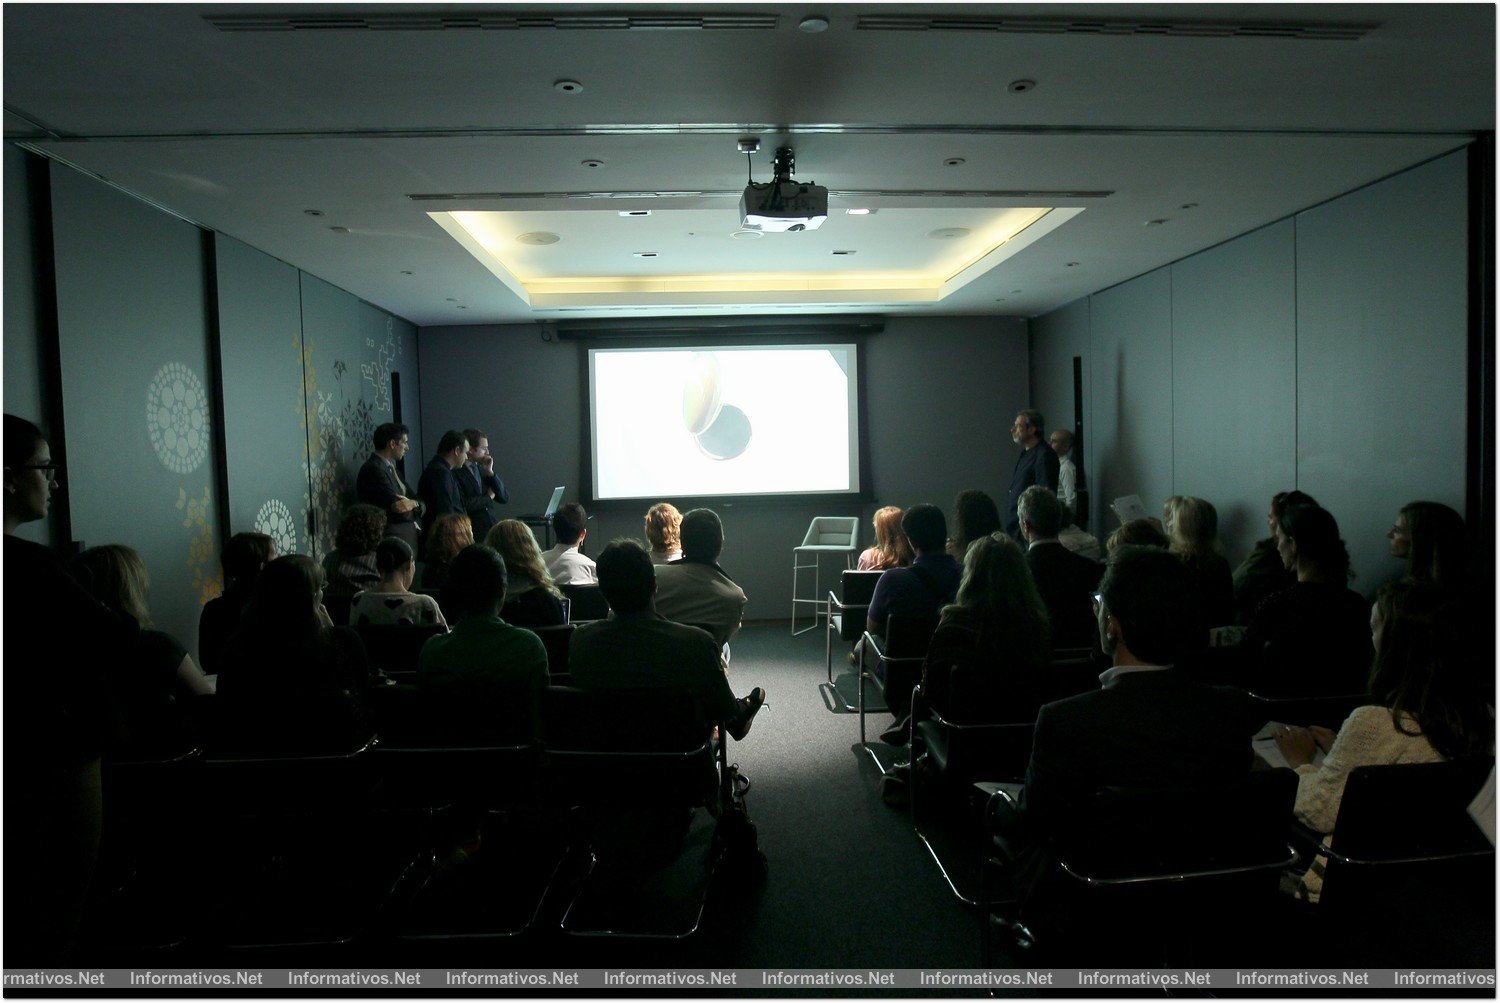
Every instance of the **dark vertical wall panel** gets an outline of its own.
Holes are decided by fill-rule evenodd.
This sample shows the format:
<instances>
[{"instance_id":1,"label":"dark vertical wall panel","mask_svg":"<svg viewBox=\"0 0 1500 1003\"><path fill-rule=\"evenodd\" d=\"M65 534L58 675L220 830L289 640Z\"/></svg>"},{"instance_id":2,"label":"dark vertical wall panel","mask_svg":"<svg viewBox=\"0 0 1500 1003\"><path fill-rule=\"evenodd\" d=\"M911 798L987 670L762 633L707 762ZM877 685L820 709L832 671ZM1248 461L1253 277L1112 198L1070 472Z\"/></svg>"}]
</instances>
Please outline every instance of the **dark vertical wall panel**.
<instances>
[{"instance_id":1,"label":"dark vertical wall panel","mask_svg":"<svg viewBox=\"0 0 1500 1003\"><path fill-rule=\"evenodd\" d=\"M1092 415L1090 337L1089 301L1084 299L1031 321L1031 405L1043 412L1048 429L1062 428L1073 430L1074 396L1071 361L1075 356L1083 358L1084 470L1086 483L1090 489L1090 508L1088 524L1092 532L1099 524L1100 493L1094 489L1094 424Z\"/></svg>"},{"instance_id":2,"label":"dark vertical wall panel","mask_svg":"<svg viewBox=\"0 0 1500 1003\"><path fill-rule=\"evenodd\" d=\"M309 483L298 270L235 240L216 235L220 329L230 532L259 531L275 537L280 553L310 552L308 532Z\"/></svg>"},{"instance_id":3,"label":"dark vertical wall panel","mask_svg":"<svg viewBox=\"0 0 1500 1003\"><path fill-rule=\"evenodd\" d=\"M1172 265L1172 306L1174 494L1199 496L1211 500L1219 511L1221 540L1231 553L1247 552L1266 533L1265 514L1272 494L1291 489L1296 482L1295 282L1292 221L1288 219Z\"/></svg>"},{"instance_id":4,"label":"dark vertical wall panel","mask_svg":"<svg viewBox=\"0 0 1500 1003\"><path fill-rule=\"evenodd\" d=\"M61 358L69 444L68 495L75 535L87 544L124 543L140 551L152 576L151 610L157 623L191 649L195 644L199 606L220 588L215 539L207 346L201 231L75 172L59 169L53 173L53 207Z\"/></svg>"},{"instance_id":5,"label":"dark vertical wall panel","mask_svg":"<svg viewBox=\"0 0 1500 1003\"><path fill-rule=\"evenodd\" d=\"M47 393L43 378L41 332L37 312L36 286L37 280L51 281L50 276L39 277L33 253L32 194L27 168L27 153L7 142L4 146L3 174L4 194L4 318L3 383L5 411L44 424L47 416ZM18 536L40 543L49 543L48 519L20 526Z\"/></svg>"},{"instance_id":6,"label":"dark vertical wall panel","mask_svg":"<svg viewBox=\"0 0 1500 1003\"><path fill-rule=\"evenodd\" d=\"M762 504L719 507L727 535L722 564L749 595L748 619L778 619L790 616L791 549L800 542L812 517L820 515L860 516L862 542L870 539L869 519L878 505L931 501L948 512L956 492L977 487L1003 498L1016 453L1007 433L1011 415L1026 403L1027 361L1024 321L987 318L895 318L865 345L865 380L874 503ZM581 360L578 342L545 342L536 326L425 328L420 333L423 420L428 453L444 429L476 424L488 433L498 471L511 490L512 502L502 513L511 516L540 510L555 484L567 484L569 499L577 498L582 448ZM595 553L616 536L642 537L643 506L595 512L585 549Z\"/></svg>"},{"instance_id":7,"label":"dark vertical wall panel","mask_svg":"<svg viewBox=\"0 0 1500 1003\"><path fill-rule=\"evenodd\" d=\"M1149 513L1155 515L1172 491L1171 272L1164 267L1094 296L1091 305L1091 345L1094 434L1087 452L1101 514L1115 498L1139 494ZM1107 532L1119 523L1110 515L1093 524Z\"/></svg>"},{"instance_id":8,"label":"dark vertical wall panel","mask_svg":"<svg viewBox=\"0 0 1500 1003\"><path fill-rule=\"evenodd\" d=\"M1355 585L1364 592L1399 573L1383 535L1401 505L1416 498L1444 502L1462 511L1464 501L1467 320L1465 155L1456 153L1297 216L1298 432L1298 484L1336 514L1359 577Z\"/></svg>"}]
</instances>

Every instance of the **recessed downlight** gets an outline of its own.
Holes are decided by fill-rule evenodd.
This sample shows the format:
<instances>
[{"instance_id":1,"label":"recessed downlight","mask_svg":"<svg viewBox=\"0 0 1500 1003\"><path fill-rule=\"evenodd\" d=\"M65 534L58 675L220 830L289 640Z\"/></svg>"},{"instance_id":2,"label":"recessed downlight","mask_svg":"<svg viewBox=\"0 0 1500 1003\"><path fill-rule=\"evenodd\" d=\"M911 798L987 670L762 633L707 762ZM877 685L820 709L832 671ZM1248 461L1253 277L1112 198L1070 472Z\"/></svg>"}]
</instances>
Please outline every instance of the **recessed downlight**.
<instances>
[{"instance_id":1,"label":"recessed downlight","mask_svg":"<svg viewBox=\"0 0 1500 1003\"><path fill-rule=\"evenodd\" d=\"M815 15L805 17L800 21L798 26L801 31L805 33L820 33L826 30L829 26L830 22L826 17Z\"/></svg>"},{"instance_id":2,"label":"recessed downlight","mask_svg":"<svg viewBox=\"0 0 1500 1003\"><path fill-rule=\"evenodd\" d=\"M343 226L335 225L328 227L330 231L336 234L344 235L350 233L349 228Z\"/></svg>"},{"instance_id":3,"label":"recessed downlight","mask_svg":"<svg viewBox=\"0 0 1500 1003\"><path fill-rule=\"evenodd\" d=\"M411 270L401 270L400 274L407 276L411 276L415 273Z\"/></svg>"},{"instance_id":4,"label":"recessed downlight","mask_svg":"<svg viewBox=\"0 0 1500 1003\"><path fill-rule=\"evenodd\" d=\"M652 210L630 210L628 211L619 211L618 216L626 218L642 218L652 216Z\"/></svg>"},{"instance_id":5,"label":"recessed downlight","mask_svg":"<svg viewBox=\"0 0 1500 1003\"><path fill-rule=\"evenodd\" d=\"M741 240L750 240L759 239L764 236L763 232L758 230L742 229L732 232L730 235L732 239Z\"/></svg>"},{"instance_id":6,"label":"recessed downlight","mask_svg":"<svg viewBox=\"0 0 1500 1003\"><path fill-rule=\"evenodd\" d=\"M964 165L966 162L965 158L959 157L951 157L945 159L943 162L944 166L951 167L956 167Z\"/></svg>"},{"instance_id":7,"label":"recessed downlight","mask_svg":"<svg viewBox=\"0 0 1500 1003\"><path fill-rule=\"evenodd\" d=\"M1154 227L1163 225L1169 221L1164 218L1146 220L1143 225L1150 227Z\"/></svg>"},{"instance_id":8,"label":"recessed downlight","mask_svg":"<svg viewBox=\"0 0 1500 1003\"><path fill-rule=\"evenodd\" d=\"M945 227L932 230L928 233L928 237L934 239L943 240L956 239L968 236L971 232L968 228L960 227Z\"/></svg>"},{"instance_id":9,"label":"recessed downlight","mask_svg":"<svg viewBox=\"0 0 1500 1003\"><path fill-rule=\"evenodd\" d=\"M1065 262L1065 266L1070 268L1079 266L1080 262L1075 261Z\"/></svg>"},{"instance_id":10,"label":"recessed downlight","mask_svg":"<svg viewBox=\"0 0 1500 1003\"><path fill-rule=\"evenodd\" d=\"M845 249L837 249L831 251L831 254L835 256L848 256L856 254L857 250Z\"/></svg>"},{"instance_id":11,"label":"recessed downlight","mask_svg":"<svg viewBox=\"0 0 1500 1003\"><path fill-rule=\"evenodd\" d=\"M875 213L875 209L863 207L858 207L856 208L850 208L846 209L846 214L851 215L871 215Z\"/></svg>"},{"instance_id":12,"label":"recessed downlight","mask_svg":"<svg viewBox=\"0 0 1500 1003\"><path fill-rule=\"evenodd\" d=\"M1024 78L1015 80L1009 83L1007 89L1013 93L1024 93L1034 89L1036 86L1036 81Z\"/></svg>"},{"instance_id":13,"label":"recessed downlight","mask_svg":"<svg viewBox=\"0 0 1500 1003\"><path fill-rule=\"evenodd\" d=\"M528 245L539 246L555 244L561 240L560 236L553 233L536 231L523 233L516 237L517 242Z\"/></svg>"},{"instance_id":14,"label":"recessed downlight","mask_svg":"<svg viewBox=\"0 0 1500 1003\"><path fill-rule=\"evenodd\" d=\"M560 92L566 94L576 94L582 92L583 86L580 82L569 79L560 79L554 82L554 88Z\"/></svg>"},{"instance_id":15,"label":"recessed downlight","mask_svg":"<svg viewBox=\"0 0 1500 1003\"><path fill-rule=\"evenodd\" d=\"M637 258L655 258L659 256L658 252L652 251L645 251L641 252L634 252L633 256Z\"/></svg>"},{"instance_id":16,"label":"recessed downlight","mask_svg":"<svg viewBox=\"0 0 1500 1003\"><path fill-rule=\"evenodd\" d=\"M601 160L596 158L589 158L581 161L581 166L591 169L598 169L603 167L605 163Z\"/></svg>"},{"instance_id":17,"label":"recessed downlight","mask_svg":"<svg viewBox=\"0 0 1500 1003\"><path fill-rule=\"evenodd\" d=\"M310 208L303 210L304 214L314 217L319 217L324 215L324 211Z\"/></svg>"}]
</instances>

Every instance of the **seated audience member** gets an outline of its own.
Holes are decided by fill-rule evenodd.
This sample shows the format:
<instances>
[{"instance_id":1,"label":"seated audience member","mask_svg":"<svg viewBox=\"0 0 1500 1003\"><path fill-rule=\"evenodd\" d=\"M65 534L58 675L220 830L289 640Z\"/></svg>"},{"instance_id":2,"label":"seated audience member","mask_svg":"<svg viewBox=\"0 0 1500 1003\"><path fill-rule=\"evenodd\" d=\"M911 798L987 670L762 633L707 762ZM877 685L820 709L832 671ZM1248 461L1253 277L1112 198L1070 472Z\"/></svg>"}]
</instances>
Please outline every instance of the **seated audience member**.
<instances>
[{"instance_id":1,"label":"seated audience member","mask_svg":"<svg viewBox=\"0 0 1500 1003\"><path fill-rule=\"evenodd\" d=\"M722 525L717 514L709 509L694 509L683 516L680 533L683 554L681 560L657 567L655 609L663 616L678 623L689 624L709 629L718 645L726 645L739 628L747 597L718 564L724 541Z\"/></svg>"},{"instance_id":2,"label":"seated audience member","mask_svg":"<svg viewBox=\"0 0 1500 1003\"><path fill-rule=\"evenodd\" d=\"M954 502L953 530L946 543L947 552L958 562L962 564L968 546L973 542L1001 529L1000 513L994 499L983 491L975 490L964 490L957 495Z\"/></svg>"},{"instance_id":3,"label":"seated audience member","mask_svg":"<svg viewBox=\"0 0 1500 1003\"><path fill-rule=\"evenodd\" d=\"M1111 554L1125 546L1146 546L1166 550L1169 546L1169 540L1158 525L1153 520L1142 518L1126 521L1106 539L1106 550Z\"/></svg>"},{"instance_id":4,"label":"seated audience member","mask_svg":"<svg viewBox=\"0 0 1500 1003\"><path fill-rule=\"evenodd\" d=\"M166 754L191 747L190 701L196 696L214 693L214 687L195 664L185 648L172 635L154 629L147 605L149 578L144 561L136 550L122 545L108 545L86 549L74 562L92 596L111 609L132 616L142 628L137 642L130 651L118 653L107 681L123 720L123 733L114 751L124 756Z\"/></svg>"},{"instance_id":5,"label":"seated audience member","mask_svg":"<svg viewBox=\"0 0 1500 1003\"><path fill-rule=\"evenodd\" d=\"M1192 574L1176 557L1155 549L1126 546L1115 552L1099 586L1097 630L1114 666L1100 677L1103 688L1042 706L1039 713L1020 806L1032 846L1018 871L1023 919L1049 927L1066 921L1065 898L1056 895L1048 846L1079 831L1095 793L1105 787L1178 788L1206 787L1237 780L1250 770L1253 759L1251 737L1259 726L1247 695L1238 689L1208 686L1175 667L1179 660L1204 646L1208 634Z\"/></svg>"},{"instance_id":6,"label":"seated audience member","mask_svg":"<svg viewBox=\"0 0 1500 1003\"><path fill-rule=\"evenodd\" d=\"M875 512L872 523L876 543L863 551L858 559L857 570L863 571L882 570L909 566L913 559L910 547L899 528L903 512L898 506L885 506Z\"/></svg>"},{"instance_id":7,"label":"seated audience member","mask_svg":"<svg viewBox=\"0 0 1500 1003\"><path fill-rule=\"evenodd\" d=\"M506 565L508 585L506 602L501 614L513 626L530 628L563 625L568 619L563 602L563 595L546 570L532 531L521 521L510 519L496 523L484 541L486 546L498 552Z\"/></svg>"},{"instance_id":8,"label":"seated audience member","mask_svg":"<svg viewBox=\"0 0 1500 1003\"><path fill-rule=\"evenodd\" d=\"M1487 755L1493 751L1494 719L1474 665L1480 661L1479 622L1453 596L1430 585L1402 581L1389 584L1379 591L1370 622L1376 652L1369 693L1379 703L1355 709L1335 736L1325 728L1286 727L1275 736L1279 750L1300 775L1295 810L1297 818L1318 832L1332 835L1348 774L1358 766L1431 762L1469 755ZM1305 900L1317 902L1322 888L1322 866L1319 860L1308 872L1283 883L1284 889ZM1320 765L1311 765L1318 746L1328 753Z\"/></svg>"},{"instance_id":9,"label":"seated audience member","mask_svg":"<svg viewBox=\"0 0 1500 1003\"><path fill-rule=\"evenodd\" d=\"M382 578L376 585L356 594L351 601L349 622L351 626L405 624L414 626L437 625L448 628L438 602L431 596L411 593L410 588L415 572L415 558L410 546L398 537L386 537L378 543L374 557Z\"/></svg>"},{"instance_id":10,"label":"seated audience member","mask_svg":"<svg viewBox=\"0 0 1500 1003\"><path fill-rule=\"evenodd\" d=\"M373 505L356 504L349 507L339 524L335 540L335 549L325 556L322 563L326 591L334 593L351 594L373 586L380 582L382 576L376 565L375 549L385 534L387 516Z\"/></svg>"},{"instance_id":11,"label":"seated audience member","mask_svg":"<svg viewBox=\"0 0 1500 1003\"><path fill-rule=\"evenodd\" d=\"M1190 496L1172 496L1164 506L1164 519L1169 541L1169 550L1187 565L1197 580L1210 627L1233 624L1233 588L1230 568L1219 550L1216 508L1206 500Z\"/></svg>"},{"instance_id":12,"label":"seated audience member","mask_svg":"<svg viewBox=\"0 0 1500 1003\"><path fill-rule=\"evenodd\" d=\"M1103 572L1103 566L1073 553L1059 543L1057 536L1062 516L1062 506L1050 489L1035 484L1022 493L1018 506L1022 536L1027 542L1025 559L1037 588L1049 612L1054 646L1058 648L1083 648L1091 645L1095 631L1091 610L1092 596Z\"/></svg>"},{"instance_id":13,"label":"seated audience member","mask_svg":"<svg viewBox=\"0 0 1500 1003\"><path fill-rule=\"evenodd\" d=\"M572 584L583 585L596 583L595 562L579 551L587 535L587 515L583 505L576 503L568 503L561 506L552 518L552 525L559 542L541 555L547 571L556 584Z\"/></svg>"},{"instance_id":14,"label":"seated audience member","mask_svg":"<svg viewBox=\"0 0 1500 1003\"><path fill-rule=\"evenodd\" d=\"M1350 575L1348 554L1333 516L1318 506L1294 505L1285 509L1278 523L1278 547L1285 566L1296 574L1296 582L1263 601L1245 631L1240 647L1247 663L1243 684L1261 696L1280 698L1358 693L1364 690L1371 656L1366 600L1347 586Z\"/></svg>"},{"instance_id":15,"label":"seated audience member","mask_svg":"<svg viewBox=\"0 0 1500 1003\"><path fill-rule=\"evenodd\" d=\"M743 740L765 700L765 689L757 687L742 699L734 696L719 661L719 645L705 630L669 620L653 608L652 599L660 584L646 549L634 540L616 540L605 547L597 561L599 584L613 617L578 627L569 646L569 669L576 686L586 690L673 690L696 697L705 716L704 726L720 725L735 740ZM684 531L689 526L689 517L684 517ZM689 546L685 531L685 549Z\"/></svg>"},{"instance_id":16,"label":"seated audience member","mask_svg":"<svg viewBox=\"0 0 1500 1003\"><path fill-rule=\"evenodd\" d=\"M926 703L948 720L961 724L1032 721L1041 702L1050 655L1050 625L1047 610L1034 583L1021 548L1001 531L973 542L968 549L955 602L944 608L924 661L921 686ZM880 735L888 744L903 745L909 736L905 720Z\"/></svg>"},{"instance_id":17,"label":"seated audience member","mask_svg":"<svg viewBox=\"0 0 1500 1003\"><path fill-rule=\"evenodd\" d=\"M1415 501L1403 507L1388 534L1392 556L1407 560L1406 579L1417 582L1431 583L1450 591L1461 591L1471 585L1471 546L1462 517L1450 507L1435 502Z\"/></svg>"},{"instance_id":18,"label":"seated audience member","mask_svg":"<svg viewBox=\"0 0 1500 1003\"><path fill-rule=\"evenodd\" d=\"M238 751L261 754L326 754L352 751L365 743L373 732L364 697L369 671L363 644L351 628L325 626L319 615L322 586L321 567L306 556L293 554L275 559L262 571L237 633L229 641L218 680L218 700L225 736Z\"/></svg>"},{"instance_id":19,"label":"seated audience member","mask_svg":"<svg viewBox=\"0 0 1500 1003\"><path fill-rule=\"evenodd\" d=\"M465 548L453 561L446 597L456 618L451 632L431 638L421 649L418 668L418 687L437 698L457 735L505 739L541 737L542 697L548 684L547 651L533 632L507 623L500 613L505 604L508 575L501 555L489 546L476 545Z\"/></svg>"},{"instance_id":20,"label":"seated audience member","mask_svg":"<svg viewBox=\"0 0 1500 1003\"><path fill-rule=\"evenodd\" d=\"M1272 497L1267 517L1267 527L1271 536L1256 542L1250 554L1232 573L1235 608L1235 624L1247 625L1261 601L1295 582L1295 574L1286 569L1279 553L1276 528L1282 513L1288 506L1298 504L1318 504L1312 497L1299 491L1279 492Z\"/></svg>"},{"instance_id":21,"label":"seated audience member","mask_svg":"<svg viewBox=\"0 0 1500 1003\"><path fill-rule=\"evenodd\" d=\"M222 662L222 652L228 640L239 628L240 620L262 568L278 556L273 538L263 533L237 533L229 539L221 555L221 562L225 583L222 595L208 601L200 614L199 635L199 661L205 672L216 673Z\"/></svg>"},{"instance_id":22,"label":"seated audience member","mask_svg":"<svg viewBox=\"0 0 1500 1003\"><path fill-rule=\"evenodd\" d=\"M659 565L669 563L680 559L681 553L679 530L682 515L671 503L661 502L650 507L645 515L644 526L645 536L649 545L652 564Z\"/></svg>"},{"instance_id":23,"label":"seated audience member","mask_svg":"<svg viewBox=\"0 0 1500 1003\"><path fill-rule=\"evenodd\" d=\"M449 513L438 517L432 521L427 540L423 566L418 586L425 591L434 592L442 591L447 582L449 562L461 551L474 543L472 524L469 515Z\"/></svg>"},{"instance_id":24,"label":"seated audience member","mask_svg":"<svg viewBox=\"0 0 1500 1003\"><path fill-rule=\"evenodd\" d=\"M867 630L878 636L884 636L889 616L894 612L903 616L938 616L942 607L953 601L962 575L961 565L945 549L946 521L940 508L924 503L909 507L901 518L901 532L914 555L911 566L887 570L878 580L867 615Z\"/></svg>"},{"instance_id":25,"label":"seated audience member","mask_svg":"<svg viewBox=\"0 0 1500 1003\"><path fill-rule=\"evenodd\" d=\"M1063 546L1074 553L1093 561L1101 560L1103 553L1099 539L1078 526L1071 509L1064 503L1062 516L1064 525L1059 529L1058 540Z\"/></svg>"},{"instance_id":26,"label":"seated audience member","mask_svg":"<svg viewBox=\"0 0 1500 1003\"><path fill-rule=\"evenodd\" d=\"M99 848L102 813L100 755L113 724L104 676L112 660L136 644L136 622L98 603L72 576L63 560L48 547L16 535L20 526L45 519L61 470L40 430L27 420L7 413L3 418L4 512L4 656L8 668L4 689L4 955L8 965L29 967L58 967L70 962Z\"/></svg>"}]
</instances>

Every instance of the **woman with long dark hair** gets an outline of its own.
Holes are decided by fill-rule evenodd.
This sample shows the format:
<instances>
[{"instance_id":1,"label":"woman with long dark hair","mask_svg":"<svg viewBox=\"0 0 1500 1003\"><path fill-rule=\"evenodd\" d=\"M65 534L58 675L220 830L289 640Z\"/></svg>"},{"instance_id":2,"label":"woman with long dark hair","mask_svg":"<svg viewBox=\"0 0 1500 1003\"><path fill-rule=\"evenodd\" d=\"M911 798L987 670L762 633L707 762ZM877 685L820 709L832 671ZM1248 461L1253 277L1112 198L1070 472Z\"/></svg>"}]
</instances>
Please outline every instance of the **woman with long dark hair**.
<instances>
[{"instance_id":1,"label":"woman with long dark hair","mask_svg":"<svg viewBox=\"0 0 1500 1003\"><path fill-rule=\"evenodd\" d=\"M1231 574L1234 596L1235 624L1247 625L1259 604L1271 595L1295 583L1295 575L1287 570L1280 556L1277 545L1277 525L1282 514L1287 507L1298 504L1318 504L1310 495L1295 490L1288 492L1278 492L1272 497L1267 514L1268 537L1257 541L1251 552Z\"/></svg>"},{"instance_id":2,"label":"woman with long dark hair","mask_svg":"<svg viewBox=\"0 0 1500 1003\"><path fill-rule=\"evenodd\" d=\"M274 541L269 535L255 532L246 532L233 535L223 550L220 560L225 582L221 595L208 601L200 614L199 635L199 661L206 672L216 673L222 664L223 651L230 637L238 631L242 614L249 600L261 570L278 556Z\"/></svg>"},{"instance_id":3,"label":"woman with long dark hair","mask_svg":"<svg viewBox=\"0 0 1500 1003\"><path fill-rule=\"evenodd\" d=\"M1287 762L1301 774L1295 806L1296 817L1318 832L1332 835L1349 772L1359 766L1430 762L1493 752L1494 718L1477 665L1481 658L1477 624L1481 621L1454 596L1429 584L1401 581L1381 588L1369 622L1376 653L1368 687L1375 704L1354 710L1335 736L1326 729L1284 728L1275 739ZM1301 898L1316 902L1322 886L1321 866L1317 864L1287 889ZM1320 765L1311 765L1318 746L1328 753Z\"/></svg>"},{"instance_id":4,"label":"woman with long dark hair","mask_svg":"<svg viewBox=\"0 0 1500 1003\"><path fill-rule=\"evenodd\" d=\"M1411 581L1431 584L1450 590L1464 590L1471 582L1471 546L1463 519L1455 510L1443 504L1427 501L1413 501L1401 509L1394 524L1387 534L1392 556L1406 560L1406 578Z\"/></svg>"},{"instance_id":5,"label":"woman with long dark hair","mask_svg":"<svg viewBox=\"0 0 1500 1003\"><path fill-rule=\"evenodd\" d=\"M369 672L364 647L357 634L347 627L326 627L320 614L323 581L321 568L307 556L294 554L281 557L267 565L260 575L238 631L229 643L218 683L218 695L228 739L241 750L262 753L331 753L351 751L368 739L371 729L364 701Z\"/></svg>"},{"instance_id":6,"label":"woman with long dark hair","mask_svg":"<svg viewBox=\"0 0 1500 1003\"><path fill-rule=\"evenodd\" d=\"M1317 505L1293 505L1283 511L1277 526L1278 553L1297 581L1263 601L1246 629L1240 648L1249 662L1243 685L1261 696L1286 697L1352 694L1363 690L1371 655L1366 600L1346 585L1352 576L1348 553L1333 515Z\"/></svg>"}]
</instances>

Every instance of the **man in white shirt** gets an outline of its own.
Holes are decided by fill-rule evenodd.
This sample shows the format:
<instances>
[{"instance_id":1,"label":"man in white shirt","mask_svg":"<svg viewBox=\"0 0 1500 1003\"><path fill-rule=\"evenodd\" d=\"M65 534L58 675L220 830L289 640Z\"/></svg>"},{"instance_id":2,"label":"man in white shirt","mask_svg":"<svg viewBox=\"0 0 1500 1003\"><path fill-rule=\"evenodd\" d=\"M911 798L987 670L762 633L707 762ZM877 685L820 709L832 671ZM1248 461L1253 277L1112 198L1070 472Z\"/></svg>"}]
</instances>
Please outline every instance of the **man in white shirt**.
<instances>
[{"instance_id":1,"label":"man in white shirt","mask_svg":"<svg viewBox=\"0 0 1500 1003\"><path fill-rule=\"evenodd\" d=\"M555 583L585 585L598 583L595 561L580 552L579 548L587 534L587 513L579 503L568 503L561 506L553 516L552 521L553 530L559 542L552 548L542 554L543 562Z\"/></svg>"},{"instance_id":2,"label":"man in white shirt","mask_svg":"<svg viewBox=\"0 0 1500 1003\"><path fill-rule=\"evenodd\" d=\"M1076 491L1077 469L1072 453L1074 438L1073 433L1065 429L1056 429L1049 436L1049 445L1059 458L1059 468L1057 496L1067 508L1069 513L1076 515Z\"/></svg>"}]
</instances>

